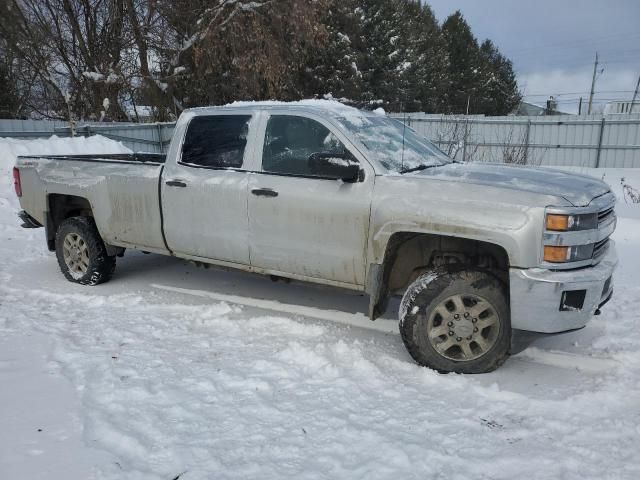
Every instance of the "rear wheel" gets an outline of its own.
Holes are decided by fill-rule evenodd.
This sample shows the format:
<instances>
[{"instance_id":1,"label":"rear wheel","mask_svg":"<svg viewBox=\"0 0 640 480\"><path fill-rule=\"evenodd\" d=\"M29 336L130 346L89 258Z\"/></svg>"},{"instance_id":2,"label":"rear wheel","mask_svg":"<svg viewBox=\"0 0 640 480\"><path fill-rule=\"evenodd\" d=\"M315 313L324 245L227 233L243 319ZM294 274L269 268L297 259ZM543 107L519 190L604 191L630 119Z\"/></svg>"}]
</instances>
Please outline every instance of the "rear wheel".
<instances>
[{"instance_id":1,"label":"rear wheel","mask_svg":"<svg viewBox=\"0 0 640 480\"><path fill-rule=\"evenodd\" d=\"M409 286L403 298L400 309L400 332L407 349L416 362L441 372L482 373L494 370L507 359L510 346L511 332L508 304L504 286L498 279L486 272L467 270L452 272L442 270L424 274Z\"/></svg>"},{"instance_id":2,"label":"rear wheel","mask_svg":"<svg viewBox=\"0 0 640 480\"><path fill-rule=\"evenodd\" d=\"M88 217L73 217L62 222L57 231L55 240L57 260L62 272L69 281L85 285L96 285L108 281L114 273L116 262L115 256L108 256L106 248L92 218Z\"/></svg>"}]
</instances>

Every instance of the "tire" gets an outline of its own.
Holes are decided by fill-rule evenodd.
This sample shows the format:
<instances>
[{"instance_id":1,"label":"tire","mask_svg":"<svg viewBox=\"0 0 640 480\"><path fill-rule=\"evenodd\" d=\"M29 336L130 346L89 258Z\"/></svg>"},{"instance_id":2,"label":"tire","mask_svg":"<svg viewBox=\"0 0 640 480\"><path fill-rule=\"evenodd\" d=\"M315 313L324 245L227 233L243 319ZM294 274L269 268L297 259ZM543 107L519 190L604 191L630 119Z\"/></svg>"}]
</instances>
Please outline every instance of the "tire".
<instances>
[{"instance_id":1,"label":"tire","mask_svg":"<svg viewBox=\"0 0 640 480\"><path fill-rule=\"evenodd\" d=\"M510 314L505 286L495 277L483 271L467 270L452 271L437 270L421 275L411 284L403 296L400 308L400 333L408 352L417 363L443 373L486 373L494 370L504 363L508 357L511 343Z\"/></svg>"},{"instance_id":2,"label":"tire","mask_svg":"<svg viewBox=\"0 0 640 480\"><path fill-rule=\"evenodd\" d=\"M63 221L57 229L55 241L57 259L60 268L67 280L84 285L96 285L109 281L113 274L116 264L116 257L107 255L106 247L96 227L94 220L90 217L73 217Z\"/></svg>"}]
</instances>

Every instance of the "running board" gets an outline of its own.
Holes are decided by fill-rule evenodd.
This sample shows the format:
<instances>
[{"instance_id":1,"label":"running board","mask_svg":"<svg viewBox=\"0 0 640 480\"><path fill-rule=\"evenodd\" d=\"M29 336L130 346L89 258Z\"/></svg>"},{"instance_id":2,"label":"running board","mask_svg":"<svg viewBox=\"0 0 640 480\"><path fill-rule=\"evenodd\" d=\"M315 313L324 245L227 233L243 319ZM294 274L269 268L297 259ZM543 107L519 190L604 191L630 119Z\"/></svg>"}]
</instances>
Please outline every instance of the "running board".
<instances>
[{"instance_id":1,"label":"running board","mask_svg":"<svg viewBox=\"0 0 640 480\"><path fill-rule=\"evenodd\" d=\"M20 225L24 228L41 228L42 226L39 222L29 215L26 211L23 210L18 213L19 218L23 221L22 225Z\"/></svg>"}]
</instances>

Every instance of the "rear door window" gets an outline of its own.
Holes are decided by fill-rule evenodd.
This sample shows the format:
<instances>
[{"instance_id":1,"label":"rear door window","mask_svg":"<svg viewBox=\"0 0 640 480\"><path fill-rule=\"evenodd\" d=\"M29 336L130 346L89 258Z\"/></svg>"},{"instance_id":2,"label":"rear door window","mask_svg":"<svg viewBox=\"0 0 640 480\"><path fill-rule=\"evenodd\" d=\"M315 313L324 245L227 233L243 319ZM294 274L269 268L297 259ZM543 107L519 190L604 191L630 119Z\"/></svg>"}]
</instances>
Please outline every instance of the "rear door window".
<instances>
[{"instance_id":1,"label":"rear door window","mask_svg":"<svg viewBox=\"0 0 640 480\"><path fill-rule=\"evenodd\" d=\"M212 168L241 168L243 164L244 153L246 148L249 129L250 115L213 115L211 116L196 116L190 121L183 145L181 163L189 165Z\"/></svg>"}]
</instances>

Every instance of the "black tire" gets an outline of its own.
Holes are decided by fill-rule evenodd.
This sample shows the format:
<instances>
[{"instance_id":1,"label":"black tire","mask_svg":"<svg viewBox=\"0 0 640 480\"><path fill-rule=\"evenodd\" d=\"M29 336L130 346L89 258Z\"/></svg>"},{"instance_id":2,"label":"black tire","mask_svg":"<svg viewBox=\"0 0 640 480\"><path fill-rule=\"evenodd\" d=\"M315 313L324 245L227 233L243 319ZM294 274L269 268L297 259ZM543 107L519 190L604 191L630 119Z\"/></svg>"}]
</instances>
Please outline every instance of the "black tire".
<instances>
[{"instance_id":1,"label":"black tire","mask_svg":"<svg viewBox=\"0 0 640 480\"><path fill-rule=\"evenodd\" d=\"M408 352L417 363L443 373L486 373L494 370L504 363L509 355L511 340L510 314L505 286L494 276L486 272L470 270L449 271L442 269L423 274L412 283L404 294L400 308L400 333ZM434 338L430 340L429 331ZM456 313L460 318L454 319Z\"/></svg>"},{"instance_id":2,"label":"black tire","mask_svg":"<svg viewBox=\"0 0 640 480\"><path fill-rule=\"evenodd\" d=\"M60 269L68 281L85 285L97 285L109 281L115 271L116 257L107 255L106 247L96 227L94 220L90 217L73 217L63 221L57 229L55 241L57 259ZM84 268L73 271L65 258L65 241L68 237L82 240L83 249L86 253L85 258L86 272Z\"/></svg>"}]
</instances>

